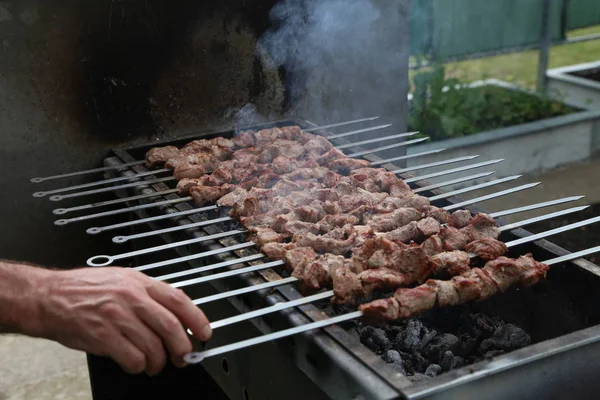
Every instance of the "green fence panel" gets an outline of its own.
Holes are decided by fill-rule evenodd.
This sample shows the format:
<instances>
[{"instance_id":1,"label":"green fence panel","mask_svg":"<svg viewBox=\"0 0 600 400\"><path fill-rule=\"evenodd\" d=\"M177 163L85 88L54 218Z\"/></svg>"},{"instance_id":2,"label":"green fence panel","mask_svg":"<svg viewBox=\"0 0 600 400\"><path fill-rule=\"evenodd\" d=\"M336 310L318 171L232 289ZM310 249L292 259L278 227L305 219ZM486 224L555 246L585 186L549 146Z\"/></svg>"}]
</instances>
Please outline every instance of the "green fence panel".
<instances>
[{"instance_id":1,"label":"green fence panel","mask_svg":"<svg viewBox=\"0 0 600 400\"><path fill-rule=\"evenodd\" d=\"M411 54L416 55L421 55L429 53L431 45L431 33L430 28L432 13L431 14L433 0L410 0L410 38Z\"/></svg>"},{"instance_id":2,"label":"green fence panel","mask_svg":"<svg viewBox=\"0 0 600 400\"><path fill-rule=\"evenodd\" d=\"M411 20L411 27L419 21L427 20L431 14L433 28L433 38L432 43L436 56L443 58L461 56L534 44L540 41L542 0L412 0L413 6ZM553 40L564 39L561 15L564 0L553 0L551 19L551 31ZM411 43L415 52L423 49L429 34L426 29L420 27L411 32ZM427 14L427 1L433 1L430 14Z\"/></svg>"},{"instance_id":3,"label":"green fence panel","mask_svg":"<svg viewBox=\"0 0 600 400\"><path fill-rule=\"evenodd\" d=\"M600 25L600 0L567 0L567 13L566 26L568 30L582 28L596 25Z\"/></svg>"}]
</instances>

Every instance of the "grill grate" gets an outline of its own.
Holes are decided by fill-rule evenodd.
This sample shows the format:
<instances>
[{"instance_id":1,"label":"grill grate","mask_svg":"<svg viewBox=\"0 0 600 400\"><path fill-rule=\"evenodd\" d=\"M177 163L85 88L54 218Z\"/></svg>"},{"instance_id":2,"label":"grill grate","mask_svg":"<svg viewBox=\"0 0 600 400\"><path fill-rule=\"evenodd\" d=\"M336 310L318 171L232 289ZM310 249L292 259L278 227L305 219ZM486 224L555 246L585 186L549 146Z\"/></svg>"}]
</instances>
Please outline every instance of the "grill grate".
<instances>
[{"instance_id":1,"label":"grill grate","mask_svg":"<svg viewBox=\"0 0 600 400\"><path fill-rule=\"evenodd\" d=\"M167 243L173 243L181 238L205 238L200 242L189 248L179 246L173 250L181 257L188 257L182 263L153 275L162 279L180 278L187 271L209 267L219 263L235 265L235 269L263 263L255 248L250 247L221 254L213 254L210 258L198 259L196 252L216 252L224 247L237 245L241 242L234 236L224 236L225 232L238 226L219 210L208 207L205 213L200 213L188 202L172 191L175 182L171 180L156 181L156 177L149 173L144 179L148 185L124 187L116 193L119 198L131 197L127 205L135 205L136 209L128 210L136 214L137 219L107 228L93 227L86 231L91 234L98 234L127 226L134 230L136 226L150 227L152 234L136 233L114 237L113 242L119 243L150 236L158 236ZM342 371L341 375L351 391L363 393L370 398L395 398L401 393L406 393L411 382L393 370L378 356L364 346L340 326L328 326L323 329L324 335L311 335L310 339L295 337L288 340L297 346L303 342L304 356L317 353L319 358L332 362ZM253 322L263 334L282 328L305 325L309 322L325 321L329 318L321 309L312 304L305 304L293 309L267 316ZM114 180L121 175L143 174L149 171L139 163L146 151L155 146L168 144L181 145L201 136L188 137L134 148L113 150L114 156L105 160L106 167L129 165L129 170L113 170ZM248 299L228 298L229 302L241 312L256 308L256 304L271 306L282 301L302 301L302 296L291 284L264 290ZM236 283L211 280L210 285L216 293L273 282L286 278L273 270L262 270L251 274L240 276ZM423 188L422 195L440 197L439 204L449 206L463 202L458 197L441 198L446 193L425 180L418 180L407 172L401 176L416 181L415 188ZM540 259L546 259L556 255L563 255L567 252L543 240L531 245L526 249ZM600 268L585 261L577 261L577 265L595 276L600 276ZM324 383L331 392L339 391L340 375ZM523 229L515 229L506 236L515 239L531 235ZM192 286L188 289L194 298L207 295L199 287ZM312 125L305 121L285 121L275 124L281 126L296 124L305 127ZM200 137L232 136L233 132L207 134ZM221 224L207 224L206 220L221 218ZM365 159L376 162L381 159L372 155L364 155ZM484 211L474 206L466 206L471 212ZM162 206L148 206L149 202L164 202ZM54 201L69 198L70 194L62 195ZM190 228L177 230L174 225ZM388 169L399 168L388 163ZM498 219L498 225L505 225L504 221ZM75 218L70 223L84 220ZM144 218L153 219L140 222ZM430 383L428 387L436 386Z\"/></svg>"}]
</instances>

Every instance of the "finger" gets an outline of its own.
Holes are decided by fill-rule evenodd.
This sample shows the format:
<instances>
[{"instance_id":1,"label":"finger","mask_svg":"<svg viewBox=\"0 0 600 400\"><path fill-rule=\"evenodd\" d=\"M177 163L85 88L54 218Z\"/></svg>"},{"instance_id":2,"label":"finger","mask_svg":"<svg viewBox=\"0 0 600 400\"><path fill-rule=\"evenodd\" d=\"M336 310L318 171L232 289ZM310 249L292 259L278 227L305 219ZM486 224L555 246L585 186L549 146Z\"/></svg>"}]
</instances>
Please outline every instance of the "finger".
<instances>
[{"instance_id":1,"label":"finger","mask_svg":"<svg viewBox=\"0 0 600 400\"><path fill-rule=\"evenodd\" d=\"M145 371L149 376L153 376L159 373L165 367L166 361L166 352L163 343L156 333L152 330L136 316L132 318L124 320L119 327L124 336L145 355L146 366ZM126 321L138 321L133 324Z\"/></svg>"},{"instance_id":2,"label":"finger","mask_svg":"<svg viewBox=\"0 0 600 400\"><path fill-rule=\"evenodd\" d=\"M110 340L102 340L98 347L106 349L99 355L110 357L126 371L131 374L138 374L144 372L146 369L146 358L143 352L134 345L124 336L121 333L115 332L109 335Z\"/></svg>"},{"instance_id":3,"label":"finger","mask_svg":"<svg viewBox=\"0 0 600 400\"><path fill-rule=\"evenodd\" d=\"M159 303L150 298L138 312L138 316L157 334L162 338L171 356L172 363L180 367L186 365L183 361L183 356L193 350L192 345L189 338L180 322L176 316Z\"/></svg>"},{"instance_id":4,"label":"finger","mask_svg":"<svg viewBox=\"0 0 600 400\"><path fill-rule=\"evenodd\" d=\"M174 314L186 327L190 329L195 337L202 341L207 341L212 335L212 331L208 320L205 315L197 306L193 304L190 298L181 290L172 288L171 286L163 282L155 281L153 285L148 290L150 295L157 301Z\"/></svg>"}]
</instances>

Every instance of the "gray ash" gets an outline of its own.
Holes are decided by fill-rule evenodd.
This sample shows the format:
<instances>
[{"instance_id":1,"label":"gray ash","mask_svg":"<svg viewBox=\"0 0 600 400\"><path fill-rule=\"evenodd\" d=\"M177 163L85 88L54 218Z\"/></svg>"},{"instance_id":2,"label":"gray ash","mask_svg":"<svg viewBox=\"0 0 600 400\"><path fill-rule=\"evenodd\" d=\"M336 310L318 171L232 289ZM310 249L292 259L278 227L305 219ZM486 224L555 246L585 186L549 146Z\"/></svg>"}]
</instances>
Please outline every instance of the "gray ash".
<instances>
[{"instance_id":1,"label":"gray ash","mask_svg":"<svg viewBox=\"0 0 600 400\"><path fill-rule=\"evenodd\" d=\"M516 325L507 323L499 318L480 313L473 313L468 306L445 310L435 310L425 314L421 317L377 327L366 325L359 321L352 322L346 325L352 334L360 339L363 344L383 358L394 370L407 376L414 381L421 381L469 364L503 354L527 346L532 342L530 336ZM351 311L338 306L333 308L335 312Z\"/></svg>"}]
</instances>

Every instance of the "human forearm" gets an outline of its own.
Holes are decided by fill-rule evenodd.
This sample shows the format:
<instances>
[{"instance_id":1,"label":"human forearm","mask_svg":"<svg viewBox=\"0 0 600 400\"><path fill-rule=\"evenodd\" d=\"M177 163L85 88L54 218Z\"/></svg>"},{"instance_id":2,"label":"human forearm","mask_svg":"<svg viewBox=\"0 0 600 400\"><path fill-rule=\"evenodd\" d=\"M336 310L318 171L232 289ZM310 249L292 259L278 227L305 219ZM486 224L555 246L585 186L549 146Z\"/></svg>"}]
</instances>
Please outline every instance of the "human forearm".
<instances>
[{"instance_id":1,"label":"human forearm","mask_svg":"<svg viewBox=\"0 0 600 400\"><path fill-rule=\"evenodd\" d=\"M112 358L126 370L133 373L145 372L151 375L158 373L164 367L167 357L166 348L174 365L184 366L183 356L192 350L192 344L184 329L189 327L198 340L208 340L211 335L210 325L205 316L183 292L166 283L155 280L139 272L125 268L84 268L65 271L53 271L16 263L0 261L0 332L13 332L55 340L66 346L93 354Z\"/></svg>"},{"instance_id":2,"label":"human forearm","mask_svg":"<svg viewBox=\"0 0 600 400\"><path fill-rule=\"evenodd\" d=\"M52 272L32 266L8 261L0 261L0 333L20 333L32 336L42 336L42 317L41 302L46 297L48 288L51 284Z\"/></svg>"}]
</instances>

